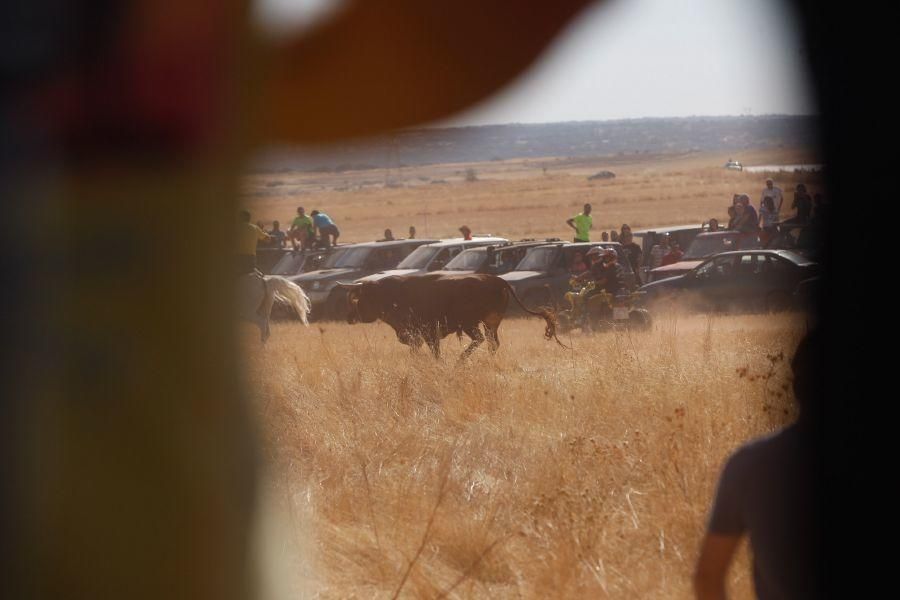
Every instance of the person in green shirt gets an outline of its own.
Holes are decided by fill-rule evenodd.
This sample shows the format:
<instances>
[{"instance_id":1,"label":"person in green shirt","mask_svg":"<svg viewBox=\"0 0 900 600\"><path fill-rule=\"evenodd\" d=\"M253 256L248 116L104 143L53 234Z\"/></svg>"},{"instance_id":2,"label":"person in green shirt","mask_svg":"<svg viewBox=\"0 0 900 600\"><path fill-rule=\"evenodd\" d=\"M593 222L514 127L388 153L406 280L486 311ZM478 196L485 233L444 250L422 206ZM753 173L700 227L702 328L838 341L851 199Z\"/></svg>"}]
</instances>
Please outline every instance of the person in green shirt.
<instances>
[{"instance_id":1,"label":"person in green shirt","mask_svg":"<svg viewBox=\"0 0 900 600\"><path fill-rule=\"evenodd\" d=\"M592 221L591 212L592 208L590 204L586 203L583 208L583 212L565 221L576 233L574 239L575 242L590 242L589 232L592 227Z\"/></svg>"},{"instance_id":2,"label":"person in green shirt","mask_svg":"<svg viewBox=\"0 0 900 600\"><path fill-rule=\"evenodd\" d=\"M292 241L293 246L296 251L297 247L296 241L299 240L303 249L310 249L314 240L314 227L312 218L305 214L305 210L302 206L297 208L297 217L294 218L289 232L289 236Z\"/></svg>"}]
</instances>

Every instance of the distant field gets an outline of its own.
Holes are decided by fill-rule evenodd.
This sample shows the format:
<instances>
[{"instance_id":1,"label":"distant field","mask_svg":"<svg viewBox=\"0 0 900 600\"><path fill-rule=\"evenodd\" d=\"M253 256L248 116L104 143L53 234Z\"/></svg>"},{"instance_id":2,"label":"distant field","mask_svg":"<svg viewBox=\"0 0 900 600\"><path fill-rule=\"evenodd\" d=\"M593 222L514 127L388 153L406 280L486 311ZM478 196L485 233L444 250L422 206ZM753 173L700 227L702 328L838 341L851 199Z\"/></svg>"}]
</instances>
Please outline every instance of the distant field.
<instances>
[{"instance_id":1,"label":"distant field","mask_svg":"<svg viewBox=\"0 0 900 600\"><path fill-rule=\"evenodd\" d=\"M712 217L727 221L726 209L734 193L748 193L757 205L766 175L731 171L721 166L732 157L748 165L793 164L821 162L810 149L757 150L728 154L712 153L677 155L627 155L604 158L559 158L496 161L333 173L285 172L251 175L244 179L244 204L252 211L254 220L280 220L287 228L298 205L325 211L337 221L344 242L369 241L379 238L387 227L398 237L405 237L410 225L416 226L419 237L457 237L457 227L466 223L477 233L490 233L514 239L525 237L572 237L564 222L588 202L593 204L595 236L599 240L599 231L628 223L634 228L703 222ZM788 193L799 182L805 182L812 193L822 191L820 174L776 174L776 182ZM616 173L615 179L588 181L587 177L603 169ZM793 194L787 193L785 211L789 209ZM466 181L467 171L474 172L476 180Z\"/></svg>"},{"instance_id":2,"label":"distant field","mask_svg":"<svg viewBox=\"0 0 900 600\"><path fill-rule=\"evenodd\" d=\"M569 351L543 340L538 320L509 319L500 327L501 350L495 358L482 348L464 365L455 362L462 348L454 338L445 339L443 360L411 355L385 324L302 326L292 323L275 323L269 345L261 348L256 331L247 331L248 379L256 394L269 476L269 513L282 515L272 530L266 568L280 572L291 597L352 598L553 598L690 598L690 578L718 472L724 458L743 441L778 427L793 417L787 361L806 326L801 315L768 316L658 315L651 333L571 335ZM453 237L460 225L506 237L571 237L564 221L591 201L596 232L626 223L636 228L724 219L733 194L746 192L757 203L766 176L722 169L728 157L749 165L817 163L816 155L800 148L739 153L644 156L591 159L517 160L338 173L285 172L245 178L245 200L255 219L290 221L297 205L324 210L338 222L344 242L373 240L390 227L399 238L414 224L420 236ZM749 557L743 549L729 584L734 597L751 597ZM821 190L818 174L775 176L786 192L803 180L813 193ZM588 181L587 177L603 169L615 172L615 180Z\"/></svg>"},{"instance_id":3,"label":"distant field","mask_svg":"<svg viewBox=\"0 0 900 600\"><path fill-rule=\"evenodd\" d=\"M359 598L531 598L690 598L690 578L718 472L725 457L743 441L781 426L794 417L787 361L807 326L802 315L690 316L658 315L652 332L566 336L569 351L543 339L539 320L511 319L500 326L501 350L494 358L483 347L462 365L455 360L462 347L453 337L444 340L444 358L437 363L426 354L412 356L385 324L310 326L277 322L268 346L260 346L257 330L246 330L247 372L264 441L264 461L269 470L271 510L284 516L271 531L267 570L282 574L288 597ZM744 548L731 574L731 597L751 598L750 560Z\"/></svg>"}]
</instances>

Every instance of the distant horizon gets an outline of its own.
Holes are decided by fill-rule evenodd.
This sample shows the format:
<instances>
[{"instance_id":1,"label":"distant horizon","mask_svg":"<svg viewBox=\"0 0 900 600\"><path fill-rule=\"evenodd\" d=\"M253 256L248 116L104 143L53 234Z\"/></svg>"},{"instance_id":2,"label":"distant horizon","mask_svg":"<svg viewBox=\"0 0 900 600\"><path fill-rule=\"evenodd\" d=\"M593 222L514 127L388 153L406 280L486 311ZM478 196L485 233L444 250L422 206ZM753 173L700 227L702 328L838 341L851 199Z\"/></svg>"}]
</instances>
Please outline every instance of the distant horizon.
<instances>
[{"instance_id":1,"label":"distant horizon","mask_svg":"<svg viewBox=\"0 0 900 600\"><path fill-rule=\"evenodd\" d=\"M786 117L809 118L817 118L822 116L818 113L762 113L758 114L727 114L715 115L711 114L701 115L628 117L595 119L576 119L549 121L518 121L487 123L463 124L457 124L444 121L413 126L397 131L411 131L423 129L458 129L482 127L489 127L519 125L553 125L573 123L614 123L631 121L654 120L699 119L748 119Z\"/></svg>"}]
</instances>

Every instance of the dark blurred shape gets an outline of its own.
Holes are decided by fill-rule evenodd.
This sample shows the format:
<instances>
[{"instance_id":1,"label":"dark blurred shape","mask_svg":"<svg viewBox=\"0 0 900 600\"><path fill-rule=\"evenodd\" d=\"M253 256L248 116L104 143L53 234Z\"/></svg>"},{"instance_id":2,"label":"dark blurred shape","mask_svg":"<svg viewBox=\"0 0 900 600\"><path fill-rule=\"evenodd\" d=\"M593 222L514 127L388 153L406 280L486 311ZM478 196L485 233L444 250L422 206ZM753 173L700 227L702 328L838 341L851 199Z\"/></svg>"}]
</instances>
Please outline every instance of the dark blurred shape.
<instances>
[{"instance_id":1,"label":"dark blurred shape","mask_svg":"<svg viewBox=\"0 0 900 600\"><path fill-rule=\"evenodd\" d=\"M279 48L254 36L247 1L196 2L19 0L4 4L0 21L0 182L4 212L0 250L5 292L0 296L0 318L7 356L2 369L0 418L4 489L0 499L4 597L220 599L253 597L257 589L249 538L255 499L256 439L241 384L233 317L231 252L239 177L253 145L273 140L322 141L377 132L443 117L485 97L521 73L587 0L565 1L527 8L515 2L354 2L329 26Z\"/></svg>"},{"instance_id":2,"label":"dark blurred shape","mask_svg":"<svg viewBox=\"0 0 900 600\"><path fill-rule=\"evenodd\" d=\"M800 413L797 422L775 434L758 439L744 445L731 455L722 471L695 573L695 587L698 599L724 597L726 575L741 538L748 535L752 547L754 588L758 598L820 598L823 590L816 575L821 571L815 549L819 546L819 530L816 526L818 500L814 491L814 460L812 454L820 411L817 405L822 401L821 374L817 372L822 350L820 337L815 331L808 334L800 343L791 362L794 377L793 386Z\"/></svg>"}]
</instances>

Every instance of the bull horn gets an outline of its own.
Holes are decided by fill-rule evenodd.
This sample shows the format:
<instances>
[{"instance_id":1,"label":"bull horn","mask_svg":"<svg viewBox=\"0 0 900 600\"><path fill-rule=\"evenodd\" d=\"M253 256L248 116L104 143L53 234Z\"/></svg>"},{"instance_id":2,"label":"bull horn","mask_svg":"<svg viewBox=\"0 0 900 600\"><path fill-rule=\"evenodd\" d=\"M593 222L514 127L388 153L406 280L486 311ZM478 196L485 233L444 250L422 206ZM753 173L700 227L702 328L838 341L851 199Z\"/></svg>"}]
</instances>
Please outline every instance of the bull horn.
<instances>
[{"instance_id":1,"label":"bull horn","mask_svg":"<svg viewBox=\"0 0 900 600\"><path fill-rule=\"evenodd\" d=\"M352 289L357 288L363 286L363 282L354 283L350 283L336 282L336 286L341 287L347 289Z\"/></svg>"}]
</instances>

